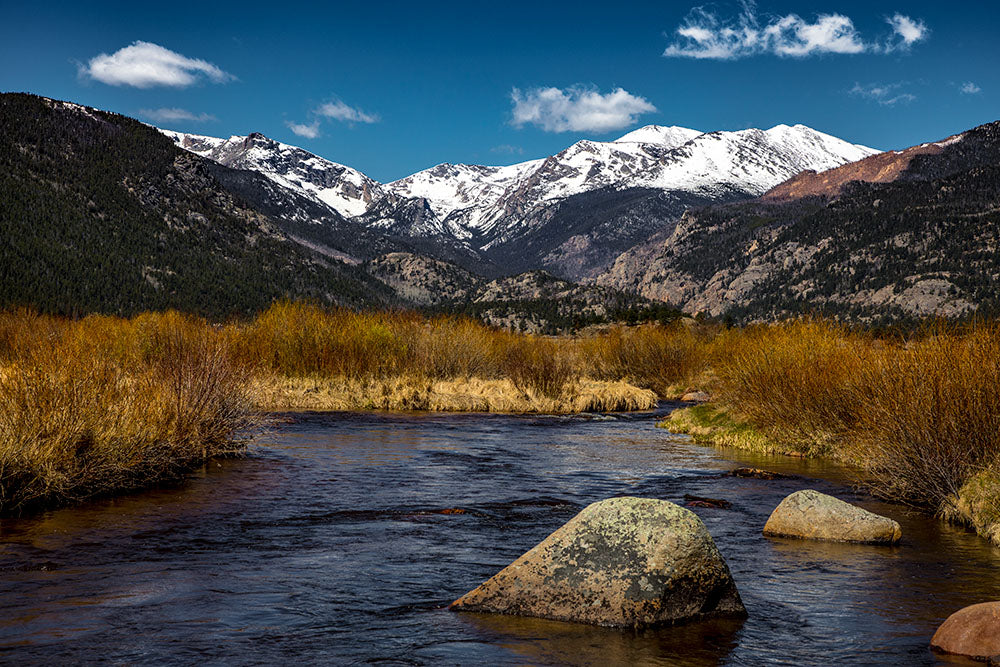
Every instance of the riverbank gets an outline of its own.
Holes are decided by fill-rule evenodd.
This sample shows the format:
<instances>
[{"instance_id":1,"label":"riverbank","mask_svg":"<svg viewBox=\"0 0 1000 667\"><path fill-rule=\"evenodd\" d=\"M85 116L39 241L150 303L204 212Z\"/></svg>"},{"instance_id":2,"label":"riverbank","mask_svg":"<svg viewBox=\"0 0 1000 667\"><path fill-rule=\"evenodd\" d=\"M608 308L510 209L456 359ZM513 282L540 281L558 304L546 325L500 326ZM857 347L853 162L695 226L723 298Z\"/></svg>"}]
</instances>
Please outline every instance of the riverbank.
<instances>
[{"instance_id":1,"label":"riverbank","mask_svg":"<svg viewBox=\"0 0 1000 667\"><path fill-rule=\"evenodd\" d=\"M346 378L294 378L270 376L256 378L252 389L257 408L264 411L358 411L371 410L404 411L520 413L568 414L586 412L622 412L653 409L657 403L657 393L620 381L616 382L587 379L577 379L566 384L557 396L549 396L531 388L519 388L509 379L466 378L453 380L438 380L402 376L377 380L353 380Z\"/></svg>"},{"instance_id":2,"label":"riverbank","mask_svg":"<svg viewBox=\"0 0 1000 667\"><path fill-rule=\"evenodd\" d=\"M785 440L772 438L765 432L734 416L734 409L713 403L705 403L676 410L655 425L674 433L690 435L696 444L739 449L761 454L774 454L832 460L859 471L864 469L866 462L855 450L852 455L847 448L833 446L828 442L821 446L816 443L801 442L798 447L790 447ZM963 483L957 491L947 497L932 513L944 521L968 527L995 545L1000 546L1000 473L994 465L982 470ZM924 504L920 509L931 509Z\"/></svg>"}]
</instances>

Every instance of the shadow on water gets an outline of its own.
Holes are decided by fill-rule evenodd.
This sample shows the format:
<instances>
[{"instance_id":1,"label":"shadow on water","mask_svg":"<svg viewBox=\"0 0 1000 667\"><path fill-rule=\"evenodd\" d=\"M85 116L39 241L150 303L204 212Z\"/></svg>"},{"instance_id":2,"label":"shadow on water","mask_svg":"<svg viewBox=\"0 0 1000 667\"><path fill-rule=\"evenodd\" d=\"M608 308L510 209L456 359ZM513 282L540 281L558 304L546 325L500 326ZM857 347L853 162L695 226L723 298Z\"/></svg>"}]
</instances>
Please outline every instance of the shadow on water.
<instances>
[{"instance_id":1,"label":"shadow on water","mask_svg":"<svg viewBox=\"0 0 1000 667\"><path fill-rule=\"evenodd\" d=\"M462 613L462 621L468 624L471 633L479 635L488 643L501 646L530 664L623 665L675 665L681 667L721 664L737 645L743 621L738 619L713 619L664 628L636 631L589 627L584 625L537 619L473 613Z\"/></svg>"},{"instance_id":2,"label":"shadow on water","mask_svg":"<svg viewBox=\"0 0 1000 667\"><path fill-rule=\"evenodd\" d=\"M409 664L631 664L639 665L880 664L932 665L942 660L927 650L930 634L947 615L965 605L1000 597L1000 553L974 535L855 492L849 472L829 463L704 448L654 427L655 414L565 417L395 414L291 414L247 459L211 463L186 484L0 523L0 660L19 663L88 662L184 664L201 661L235 664L279 662ZM538 620L450 613L444 607L529 549L592 501L619 495L656 497L686 505L691 497L726 500L729 507L694 505L726 558L751 617L744 622L710 621L638 633ZM767 539L760 532L770 512L785 495L801 488L814 488L895 518L903 525L903 542L892 548ZM775 481L726 475L739 466L763 467L793 476Z\"/></svg>"}]
</instances>

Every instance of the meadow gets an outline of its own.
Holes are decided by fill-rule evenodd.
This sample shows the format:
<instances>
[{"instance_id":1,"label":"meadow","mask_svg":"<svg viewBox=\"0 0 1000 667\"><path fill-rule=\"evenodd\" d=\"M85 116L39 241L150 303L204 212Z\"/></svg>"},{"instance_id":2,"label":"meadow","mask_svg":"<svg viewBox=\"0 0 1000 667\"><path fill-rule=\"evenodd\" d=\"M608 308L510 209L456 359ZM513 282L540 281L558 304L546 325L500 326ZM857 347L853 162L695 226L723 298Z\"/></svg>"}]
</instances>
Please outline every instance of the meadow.
<instances>
[{"instance_id":1,"label":"meadow","mask_svg":"<svg viewBox=\"0 0 1000 667\"><path fill-rule=\"evenodd\" d=\"M219 324L174 312L144 314L130 319L94 315L74 320L15 310L0 314L0 514L140 488L180 477L215 456L241 455L250 436L268 412L292 410L420 410L558 413L647 409L695 389L709 393L711 402L677 411L661 425L705 442L799 455L832 457L857 468L861 482L876 495L975 526L981 533L1000 541L1000 327L994 324L934 325L908 334L881 335L819 320L802 320L736 329L687 320L666 326L607 327L571 337L545 337L508 332L461 317L428 317L406 312L357 312L281 301L252 319Z\"/></svg>"}]
</instances>

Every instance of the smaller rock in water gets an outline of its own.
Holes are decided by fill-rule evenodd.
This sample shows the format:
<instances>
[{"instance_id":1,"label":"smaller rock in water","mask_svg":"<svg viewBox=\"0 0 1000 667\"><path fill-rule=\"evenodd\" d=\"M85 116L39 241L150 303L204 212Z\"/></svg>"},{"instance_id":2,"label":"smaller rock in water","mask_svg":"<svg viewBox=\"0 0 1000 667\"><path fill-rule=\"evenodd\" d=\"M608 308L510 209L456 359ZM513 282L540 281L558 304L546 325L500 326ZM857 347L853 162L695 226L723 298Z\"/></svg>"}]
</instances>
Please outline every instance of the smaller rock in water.
<instances>
[{"instance_id":1,"label":"smaller rock in water","mask_svg":"<svg viewBox=\"0 0 1000 667\"><path fill-rule=\"evenodd\" d=\"M744 478L752 478L769 480L782 479L789 479L795 476L775 472L757 468L747 467L743 467L732 470L728 474L732 476Z\"/></svg>"},{"instance_id":2,"label":"smaller rock in water","mask_svg":"<svg viewBox=\"0 0 1000 667\"><path fill-rule=\"evenodd\" d=\"M966 607L950 615L935 633L931 641L931 648L939 652L964 656L994 664L1000 661L1000 602L986 602Z\"/></svg>"},{"instance_id":3,"label":"smaller rock in water","mask_svg":"<svg viewBox=\"0 0 1000 667\"><path fill-rule=\"evenodd\" d=\"M766 536L874 544L897 544L901 538L901 528L896 521L873 513L828 495L812 490L803 490L794 493L785 498L771 514L762 533Z\"/></svg>"},{"instance_id":4,"label":"smaller rock in water","mask_svg":"<svg viewBox=\"0 0 1000 667\"><path fill-rule=\"evenodd\" d=\"M687 501L688 506L717 508L722 509L728 509L732 506L730 502L726 500L706 497L702 497L689 494L684 494L684 500Z\"/></svg>"},{"instance_id":5,"label":"smaller rock in water","mask_svg":"<svg viewBox=\"0 0 1000 667\"><path fill-rule=\"evenodd\" d=\"M664 500L624 497L594 503L489 580L452 603L451 610L494 613L536 617L614 627L639 628L720 616L745 617L746 613L729 570L703 523L693 512Z\"/></svg>"},{"instance_id":6,"label":"smaller rock in water","mask_svg":"<svg viewBox=\"0 0 1000 667\"><path fill-rule=\"evenodd\" d=\"M706 402L710 400L710 396L708 393L701 391L695 391L693 392L689 392L683 395L681 398L682 401L693 402Z\"/></svg>"}]
</instances>

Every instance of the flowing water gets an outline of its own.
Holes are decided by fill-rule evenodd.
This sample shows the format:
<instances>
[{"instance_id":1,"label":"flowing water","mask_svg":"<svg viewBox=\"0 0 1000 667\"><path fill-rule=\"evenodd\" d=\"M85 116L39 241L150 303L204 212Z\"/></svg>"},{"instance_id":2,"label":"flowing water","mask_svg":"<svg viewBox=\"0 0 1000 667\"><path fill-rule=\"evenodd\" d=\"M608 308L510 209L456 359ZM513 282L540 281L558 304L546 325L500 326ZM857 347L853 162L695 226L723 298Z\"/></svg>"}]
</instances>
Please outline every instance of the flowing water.
<instances>
[{"instance_id":1,"label":"flowing water","mask_svg":"<svg viewBox=\"0 0 1000 667\"><path fill-rule=\"evenodd\" d=\"M854 493L847 474L835 465L704 448L654 427L652 415L553 417L469 415L304 414L265 436L251 458L213 463L183 485L0 523L0 660L18 664L101 662L175 664L550 664L713 665L935 664L939 659L926 648L936 625L959 607L1000 597L1000 552L973 535ZM714 621L640 632L625 632L547 621L447 612L446 604L498 571L593 501L626 494L684 502L685 493L730 500L732 509L696 508L729 564L750 616L746 621ZM760 533L767 516L785 495L800 488L815 488L898 519L905 539L895 548L766 539ZM798 476L772 481L725 476L727 469L750 464Z\"/></svg>"}]
</instances>

